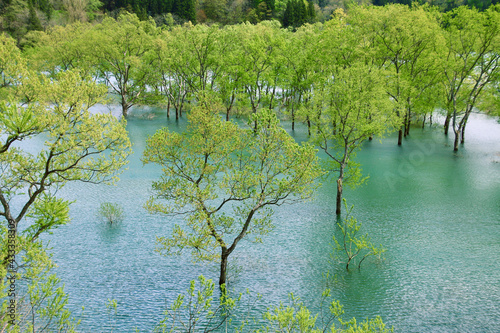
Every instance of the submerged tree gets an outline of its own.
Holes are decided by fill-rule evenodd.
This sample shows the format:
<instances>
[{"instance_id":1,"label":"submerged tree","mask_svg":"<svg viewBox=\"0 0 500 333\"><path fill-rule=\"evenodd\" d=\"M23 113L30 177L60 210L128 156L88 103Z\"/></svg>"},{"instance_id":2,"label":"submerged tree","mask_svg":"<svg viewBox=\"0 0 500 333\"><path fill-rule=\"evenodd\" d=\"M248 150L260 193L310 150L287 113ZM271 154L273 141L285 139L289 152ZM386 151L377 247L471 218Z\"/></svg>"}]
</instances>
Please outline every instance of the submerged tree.
<instances>
[{"instance_id":1,"label":"submerged tree","mask_svg":"<svg viewBox=\"0 0 500 333\"><path fill-rule=\"evenodd\" d=\"M172 215L186 214L186 226L175 225L172 236L157 238L159 250L171 254L179 254L184 250L190 250L195 260L220 260L220 270L219 285L225 284L228 259L240 241L244 238L260 241L259 237L268 233L273 229L272 216L272 207L301 201L310 197L317 185L314 180L322 174L315 151L310 145L300 146L281 128L275 115L270 110L262 111L253 118L258 124L256 131L241 128L233 122L222 120L218 112L222 109L221 105L209 99L202 99L189 115L189 125L187 131L181 134L162 129L148 139L144 157L144 163L157 163L163 167L163 176L153 184L154 195L146 205L148 211Z\"/></svg>"},{"instance_id":2,"label":"submerged tree","mask_svg":"<svg viewBox=\"0 0 500 333\"><path fill-rule=\"evenodd\" d=\"M140 21L136 15L126 13L120 16L116 21L108 16L101 24L96 26L87 35L91 42L87 48L87 53L98 71L100 77L110 88L112 93L117 93L123 116L126 117L130 108L134 105L143 103L152 97L147 88L149 73L153 70L151 66L153 57L145 56L152 47L152 38L156 33L156 26L153 20Z\"/></svg>"},{"instance_id":3,"label":"submerged tree","mask_svg":"<svg viewBox=\"0 0 500 333\"><path fill-rule=\"evenodd\" d=\"M469 116L474 108L481 102L486 87L499 79L500 65L500 55L498 51L500 44L500 5L489 8L486 12L481 13L474 9L460 7L444 15L442 23L446 42L446 53L442 58L443 87L446 93L445 107L447 112L444 128L446 135L451 121L454 134L454 151L458 150L459 143L464 143L465 129Z\"/></svg>"},{"instance_id":4,"label":"submerged tree","mask_svg":"<svg viewBox=\"0 0 500 333\"><path fill-rule=\"evenodd\" d=\"M398 127L398 145L402 145L402 138L408 136L412 117L416 110L415 104L420 104L421 109L433 108L436 104L434 99L427 100L422 96L429 97L429 92L436 92L435 87L438 83L437 52L434 52L441 42L439 25L422 7L416 6L409 7L397 4L393 4L382 7L354 7L349 16L349 23L357 26L372 42L370 48L373 53L370 60L376 62L378 66L389 70L387 74L384 86L394 105L394 111L400 119Z\"/></svg>"},{"instance_id":5,"label":"submerged tree","mask_svg":"<svg viewBox=\"0 0 500 333\"><path fill-rule=\"evenodd\" d=\"M359 235L358 233L361 228L361 224L352 216L353 205L349 208L344 198L344 202L346 209L346 215L343 220L337 223L341 232L340 240L334 236L333 239L335 243L334 252L334 256L343 253L346 258L346 269L348 270L350 265L357 261L358 269L360 268L363 261L370 256L375 256L379 258L386 251L382 246L377 247L372 243L370 238L367 234ZM338 255L341 257L344 255Z\"/></svg>"},{"instance_id":6,"label":"submerged tree","mask_svg":"<svg viewBox=\"0 0 500 333\"><path fill-rule=\"evenodd\" d=\"M330 159L328 170L338 172L337 183L336 212L338 216L341 212L341 208L344 179L349 184L355 186L361 182L359 166L352 159L360 148L363 142L373 135L381 135L395 123L394 117L390 110L390 102L384 93L383 78L383 73L375 68L370 68L363 64L359 63L349 67L337 69L332 82L328 82L322 93L317 93L312 104L312 113L311 117L313 125L311 141L322 149Z\"/></svg>"},{"instance_id":7,"label":"submerged tree","mask_svg":"<svg viewBox=\"0 0 500 333\"><path fill-rule=\"evenodd\" d=\"M28 291L27 297L34 301L28 304L34 310L22 311L23 303L18 301L17 324L8 324L13 331L29 314L30 323L52 313L53 308L43 312L37 299L43 293L49 290L57 290L54 278L44 281L50 284L38 294L37 289L42 286L42 276L50 269L49 256L41 252L44 248L39 238L44 233L48 233L69 221L68 208L70 202L57 198L56 192L69 182L80 181L91 183L111 182L125 163L131 147L124 124L109 114L92 114L88 109L100 101L107 89L83 77L76 71L62 72L50 79L41 74L29 72L20 61L17 73L10 73L11 86L8 92L8 99L0 103L0 220L2 228L0 278L5 281L7 272L14 271L8 278L12 283L21 278L35 281ZM40 268L42 264L49 268L37 274L33 269ZM29 145L21 144L21 141L33 143ZM43 299L49 299L56 294L51 294ZM21 330L28 329L27 323ZM53 306L58 306L59 299ZM35 256L33 250L40 254Z\"/></svg>"}]
</instances>

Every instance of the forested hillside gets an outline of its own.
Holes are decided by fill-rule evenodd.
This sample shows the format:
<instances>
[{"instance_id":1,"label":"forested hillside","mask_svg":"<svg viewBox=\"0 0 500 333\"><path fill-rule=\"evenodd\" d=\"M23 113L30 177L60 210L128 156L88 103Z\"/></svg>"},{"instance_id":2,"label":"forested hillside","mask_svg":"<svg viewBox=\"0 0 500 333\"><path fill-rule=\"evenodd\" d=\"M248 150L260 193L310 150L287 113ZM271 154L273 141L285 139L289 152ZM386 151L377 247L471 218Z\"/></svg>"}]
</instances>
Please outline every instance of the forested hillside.
<instances>
[{"instance_id":1,"label":"forested hillside","mask_svg":"<svg viewBox=\"0 0 500 333\"><path fill-rule=\"evenodd\" d=\"M37 30L44 30L55 25L63 25L77 21L84 22L100 22L105 15L111 16L115 18L123 11L134 13L142 20L153 18L158 26L180 24L189 21L193 23L204 23L235 24L247 22L255 24L261 21L274 19L280 21L284 27L291 27L295 29L305 23L324 22L330 19L335 9L341 8L345 10L350 2L345 0L102 0L0 0L0 30L9 34L20 43L22 38L28 31ZM462 5L474 7L482 11L500 0L422 0L417 3L427 3L444 12ZM357 0L353 3L381 6L390 3L411 4L410 0Z\"/></svg>"}]
</instances>

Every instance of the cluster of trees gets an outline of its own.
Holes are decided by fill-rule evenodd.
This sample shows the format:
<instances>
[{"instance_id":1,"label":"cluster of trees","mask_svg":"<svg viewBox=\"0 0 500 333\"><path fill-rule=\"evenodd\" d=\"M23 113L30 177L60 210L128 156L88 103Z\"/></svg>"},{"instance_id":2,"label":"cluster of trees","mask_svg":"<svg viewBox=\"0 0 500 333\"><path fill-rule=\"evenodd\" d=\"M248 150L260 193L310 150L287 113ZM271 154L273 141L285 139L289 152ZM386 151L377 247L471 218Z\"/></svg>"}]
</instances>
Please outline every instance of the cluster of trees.
<instances>
[{"instance_id":1,"label":"cluster of trees","mask_svg":"<svg viewBox=\"0 0 500 333\"><path fill-rule=\"evenodd\" d=\"M55 266L40 236L49 233L69 221L69 202L57 197L56 192L70 182L79 181L91 183L112 182L125 164L131 145L125 127L125 123L108 114L91 114L88 109L105 98L107 89L76 69L60 72L50 78L29 68L26 60L20 53L13 40L2 35L0 39L0 67L2 82L0 88L0 217L2 221L0 228L0 296L3 302L0 316L1 330L12 332L39 331L73 331L75 324L66 308L67 298L57 278L51 269ZM21 141L38 143L29 148L20 144Z\"/></svg>"},{"instance_id":2,"label":"cluster of trees","mask_svg":"<svg viewBox=\"0 0 500 333\"><path fill-rule=\"evenodd\" d=\"M297 28L307 23L314 23L316 20L316 13L314 7L314 3L310 0L306 3L301 0L288 0L287 4L281 21L284 27L290 27Z\"/></svg>"},{"instance_id":3,"label":"cluster of trees","mask_svg":"<svg viewBox=\"0 0 500 333\"><path fill-rule=\"evenodd\" d=\"M390 5L382 7L352 7L348 14L339 9L329 22L304 25L296 30L284 29L275 21L221 27L188 24L159 29L153 19L141 21L136 15L125 13L115 19L108 17L98 24L75 23L28 34L22 55L13 39L2 36L0 42L1 95L4 102L0 106L0 204L0 214L6 223L2 229L3 281L8 282L10 236L15 240L14 253L23 256L23 268L15 272L15 279L24 278L29 281L19 304L26 304L26 313L48 313L49 326L55 318L70 328L64 308L64 295L49 271L52 264L38 236L66 222L68 202L55 197L55 190L71 181L102 182L111 180L125 162L130 145L123 125L131 107L138 104L162 104L178 118L188 109L190 126L186 135L161 130L149 139L143 161L162 165L165 175L153 185L155 195L146 206L152 212L186 214L188 221L184 227L176 226L172 237L159 239L160 250L172 254L189 248L196 259L221 261L219 284L225 284L228 258L243 237L258 241L273 228L271 207L309 198L317 185L315 180L325 173L316 156L315 146L326 153L326 170L337 174L336 212L340 216L344 183L355 186L363 181L359 166L352 160L364 141L391 131L398 131L398 145L409 134L412 122L424 120L438 109L445 117L445 134L451 128L455 137L454 150L458 150L470 113L477 108L488 110L498 105L499 91L500 7L494 6L483 12L463 6L443 15L430 7ZM122 122L108 115L91 115L87 109L101 100L107 92L116 97L122 108ZM310 143L302 146L295 143L279 125L278 116L289 117L293 130L296 122L304 122L309 127ZM45 145L36 154L17 148L16 142L45 137ZM247 117L250 125L244 130L229 120L232 115ZM56 312L44 312L43 307L55 303L61 305ZM19 208L11 205L12 200L25 202ZM35 289L29 287L45 284L51 287ZM31 323L25 322L22 327L30 330Z\"/></svg>"},{"instance_id":4,"label":"cluster of trees","mask_svg":"<svg viewBox=\"0 0 500 333\"><path fill-rule=\"evenodd\" d=\"M456 152L465 139L465 129L469 116L475 109L496 110L499 96L498 88L500 35L499 6L494 6L483 12L463 6L444 14L425 6L389 5L384 7L352 7L347 16L342 10L335 11L333 19L324 24L305 25L294 32L282 29L277 21L264 21L257 25L245 24L224 27L186 24L168 29L157 28L153 20L141 21L134 15L125 13L117 19L109 18L96 25L78 23L31 34L25 48L31 64L39 71L55 74L62 70L78 69L98 82L104 82L118 99L125 117L132 105L162 103L178 118L187 109L196 104L200 93L210 93L221 101L228 120L231 115L249 116L264 108L286 115L291 121L292 131L297 121L305 122L309 129L312 142L330 157L329 169L338 172L337 196L337 213L340 213L343 183L358 184L363 180L353 158L365 140L394 130L398 131L398 145L410 132L412 122L423 121L437 110L446 117L444 129L446 135L451 127L455 138L453 148Z\"/></svg>"}]
</instances>

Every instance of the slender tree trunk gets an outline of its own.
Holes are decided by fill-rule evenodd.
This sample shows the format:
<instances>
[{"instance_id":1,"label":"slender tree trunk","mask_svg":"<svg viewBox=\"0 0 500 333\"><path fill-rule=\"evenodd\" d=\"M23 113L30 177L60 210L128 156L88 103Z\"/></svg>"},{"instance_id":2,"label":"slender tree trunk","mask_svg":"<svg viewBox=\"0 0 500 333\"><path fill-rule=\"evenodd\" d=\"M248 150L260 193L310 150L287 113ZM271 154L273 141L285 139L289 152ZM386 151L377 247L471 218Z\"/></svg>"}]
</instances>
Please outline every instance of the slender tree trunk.
<instances>
[{"instance_id":1,"label":"slender tree trunk","mask_svg":"<svg viewBox=\"0 0 500 333\"><path fill-rule=\"evenodd\" d=\"M444 133L447 137L449 128L451 118L451 114L447 114L444 124Z\"/></svg>"},{"instance_id":2,"label":"slender tree trunk","mask_svg":"<svg viewBox=\"0 0 500 333\"><path fill-rule=\"evenodd\" d=\"M398 146L401 146L402 144L403 133L403 129L401 128L400 127L398 134Z\"/></svg>"},{"instance_id":3,"label":"slender tree trunk","mask_svg":"<svg viewBox=\"0 0 500 333\"><path fill-rule=\"evenodd\" d=\"M461 139L460 143L463 144L464 144L465 140L465 130L468 119L470 112L468 112L464 117L462 121L461 127L462 125L461 134Z\"/></svg>"},{"instance_id":4,"label":"slender tree trunk","mask_svg":"<svg viewBox=\"0 0 500 333\"><path fill-rule=\"evenodd\" d=\"M167 110L167 118L170 118L170 99L168 99Z\"/></svg>"},{"instance_id":5,"label":"slender tree trunk","mask_svg":"<svg viewBox=\"0 0 500 333\"><path fill-rule=\"evenodd\" d=\"M405 136L408 136L410 131L411 121L410 117L409 116L407 123Z\"/></svg>"},{"instance_id":6,"label":"slender tree trunk","mask_svg":"<svg viewBox=\"0 0 500 333\"><path fill-rule=\"evenodd\" d=\"M128 104L124 95L121 96L122 114L125 119L128 115L128 110L130 107L130 105Z\"/></svg>"},{"instance_id":7,"label":"slender tree trunk","mask_svg":"<svg viewBox=\"0 0 500 333\"><path fill-rule=\"evenodd\" d=\"M459 142L460 140L461 128L454 130L455 137L454 142L454 149L453 149L455 152L458 151Z\"/></svg>"},{"instance_id":8,"label":"slender tree trunk","mask_svg":"<svg viewBox=\"0 0 500 333\"><path fill-rule=\"evenodd\" d=\"M219 286L221 286L224 284L226 284L227 270L228 260L229 253L226 248L222 248L221 253L220 272L219 282Z\"/></svg>"},{"instance_id":9,"label":"slender tree trunk","mask_svg":"<svg viewBox=\"0 0 500 333\"><path fill-rule=\"evenodd\" d=\"M427 116L425 113L423 118L422 125L422 129L426 128L425 127L426 117Z\"/></svg>"},{"instance_id":10,"label":"slender tree trunk","mask_svg":"<svg viewBox=\"0 0 500 333\"><path fill-rule=\"evenodd\" d=\"M341 213L342 198L343 188L343 179L345 167L347 163L346 157L347 153L347 149L346 147L344 154L344 158L342 164L340 165L339 176L337 180L337 187L336 208L336 213L337 217L339 217Z\"/></svg>"},{"instance_id":11,"label":"slender tree trunk","mask_svg":"<svg viewBox=\"0 0 500 333\"><path fill-rule=\"evenodd\" d=\"M341 214L342 195L343 190L342 181L343 175L339 177L337 181L337 188L336 207L336 214L339 215ZM341 173L343 173L342 170Z\"/></svg>"},{"instance_id":12,"label":"slender tree trunk","mask_svg":"<svg viewBox=\"0 0 500 333\"><path fill-rule=\"evenodd\" d=\"M409 116L405 115L403 129L403 136L406 137L407 135L408 127L407 129L408 123L408 117Z\"/></svg>"}]
</instances>

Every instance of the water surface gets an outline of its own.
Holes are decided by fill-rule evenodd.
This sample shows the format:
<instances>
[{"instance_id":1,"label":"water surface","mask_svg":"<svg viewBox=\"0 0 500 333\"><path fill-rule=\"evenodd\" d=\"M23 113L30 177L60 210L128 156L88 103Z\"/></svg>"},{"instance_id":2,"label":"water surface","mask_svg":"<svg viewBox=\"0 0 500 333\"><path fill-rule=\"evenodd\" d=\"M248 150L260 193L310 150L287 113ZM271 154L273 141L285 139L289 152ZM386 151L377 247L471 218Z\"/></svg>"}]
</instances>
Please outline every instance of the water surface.
<instances>
[{"instance_id":1,"label":"water surface","mask_svg":"<svg viewBox=\"0 0 500 333\"><path fill-rule=\"evenodd\" d=\"M332 235L335 231L335 182L326 180L312 202L277 208L274 218L276 229L264 239L264 244L242 243L231 257L240 267L239 275L229 283L237 291L249 290L264 297L253 306L252 313L257 317L267 306L278 305L291 291L314 309L323 290L330 286L334 297L342 302L347 315L362 319L379 315L399 332L497 332L500 325L500 276L498 265L500 254L500 124L485 115L473 115L467 126L466 143L457 154L452 152L452 137L446 138L439 127L415 128L399 148L395 136L366 143L357 158L369 180L361 188L344 190L348 203L355 205L354 214L374 241L387 247L385 262L367 261L361 270L344 271L343 265L331 262ZM79 330L87 332L108 331L132 332L136 328L142 332L150 332L162 317L165 306L188 287L189 281L202 274L217 281L216 265L191 263L189 256L164 257L155 252L155 237L169 235L175 222L183 223L177 218L148 214L142 207L150 194L151 182L160 176L159 168L151 165L143 166L140 159L147 137L163 126L180 132L185 129L186 121L167 120L164 110L144 108L133 110L127 125L134 151L129 164L116 186L72 184L60 192L65 198L76 201L71 208L72 222L46 237L52 246L58 274L70 296L70 309L83 320ZM125 219L120 225L110 228L97 219L96 213L101 202L120 203L125 211ZM110 318L104 306L109 298L118 301L118 315ZM293 134L298 141L307 139L307 128L300 126ZM326 271L336 278L326 279ZM282 122L285 128L290 129L290 123Z\"/></svg>"}]
</instances>

